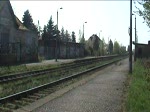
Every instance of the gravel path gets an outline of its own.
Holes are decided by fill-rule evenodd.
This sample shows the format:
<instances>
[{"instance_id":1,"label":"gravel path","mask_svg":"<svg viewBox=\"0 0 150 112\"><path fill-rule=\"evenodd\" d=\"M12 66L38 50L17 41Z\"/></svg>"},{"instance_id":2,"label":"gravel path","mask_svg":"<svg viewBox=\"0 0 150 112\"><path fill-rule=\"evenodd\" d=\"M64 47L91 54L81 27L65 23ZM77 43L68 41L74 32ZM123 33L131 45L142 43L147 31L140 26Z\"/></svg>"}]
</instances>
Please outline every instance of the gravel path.
<instances>
[{"instance_id":1,"label":"gravel path","mask_svg":"<svg viewBox=\"0 0 150 112\"><path fill-rule=\"evenodd\" d=\"M98 74L95 78L80 86L70 91L65 94L64 95L52 100L40 107L34 110L33 112L119 112L121 111L122 99L124 83L126 79L126 75L128 74L128 59L126 59L111 67L106 71L104 73L98 72Z\"/></svg>"}]
</instances>

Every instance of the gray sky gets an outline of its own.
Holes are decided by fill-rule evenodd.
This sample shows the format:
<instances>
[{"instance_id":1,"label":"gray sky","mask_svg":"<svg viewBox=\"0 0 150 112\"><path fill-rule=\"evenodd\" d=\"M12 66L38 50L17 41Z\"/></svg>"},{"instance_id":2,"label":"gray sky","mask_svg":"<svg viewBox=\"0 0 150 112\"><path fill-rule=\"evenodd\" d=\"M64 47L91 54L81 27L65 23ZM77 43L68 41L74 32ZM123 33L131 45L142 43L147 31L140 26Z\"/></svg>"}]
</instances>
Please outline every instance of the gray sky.
<instances>
[{"instance_id":1,"label":"gray sky","mask_svg":"<svg viewBox=\"0 0 150 112\"><path fill-rule=\"evenodd\" d=\"M100 38L104 37L106 43L108 43L108 38L112 39L113 43L115 39L121 44L125 46L129 46L129 37L128 30L130 23L130 2L128 1L100 1L48 1L14 1L12 0L11 2L14 12L18 18L22 21L22 18L24 13L28 8L30 13L32 16L34 24L38 24L38 19L40 23L41 28L42 27L47 24L50 18L51 14L55 25L57 21L57 9L59 13L59 30L61 30L62 26L70 32L75 31L76 37L78 42L79 33L79 29L83 30L83 24L86 20L87 22L85 25L85 37L86 41L92 34L97 34L99 37L99 33L100 33ZM143 18L137 15L137 20L138 42L147 44L149 39L149 29L143 21ZM133 41L134 39L134 15L133 17ZM133 2L133 11L135 11L136 10ZM58 8L63 7L62 11Z\"/></svg>"}]
</instances>

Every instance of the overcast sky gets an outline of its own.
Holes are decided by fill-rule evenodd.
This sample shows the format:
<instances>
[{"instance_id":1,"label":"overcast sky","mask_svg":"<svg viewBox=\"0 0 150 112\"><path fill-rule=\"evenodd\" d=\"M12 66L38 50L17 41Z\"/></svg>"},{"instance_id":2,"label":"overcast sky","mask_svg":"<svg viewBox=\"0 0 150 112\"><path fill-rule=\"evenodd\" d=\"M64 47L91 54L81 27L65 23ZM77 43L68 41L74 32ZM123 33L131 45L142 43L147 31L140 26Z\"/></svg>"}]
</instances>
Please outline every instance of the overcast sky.
<instances>
[{"instance_id":1,"label":"overcast sky","mask_svg":"<svg viewBox=\"0 0 150 112\"><path fill-rule=\"evenodd\" d=\"M83 24L86 20L85 29L85 37L86 41L92 34L97 34L99 37L99 33L100 33L100 38L104 37L106 43L108 43L108 38L112 39L113 43L115 39L121 44L125 46L129 46L129 37L128 30L130 23L130 2L128 1L117 1L119 0L113 1L101 1L103 0L95 1L26 1L20 0L14 1L12 0L11 3L14 12L18 18L22 21L22 18L24 13L28 8L30 13L32 16L34 24L38 24L38 19L42 28L45 24L46 26L48 22L48 19L49 21L51 14L55 25L57 21L57 9L59 13L59 30L61 30L62 26L70 32L75 31L76 37L78 42L79 33L79 29L83 30ZM149 38L149 29L143 21L143 18L137 15L137 20L138 42L141 43L146 43L147 45ZM134 15L133 18L133 39L135 38L134 35ZM133 2L133 11L135 11L136 10ZM59 9L61 7L64 9Z\"/></svg>"}]
</instances>

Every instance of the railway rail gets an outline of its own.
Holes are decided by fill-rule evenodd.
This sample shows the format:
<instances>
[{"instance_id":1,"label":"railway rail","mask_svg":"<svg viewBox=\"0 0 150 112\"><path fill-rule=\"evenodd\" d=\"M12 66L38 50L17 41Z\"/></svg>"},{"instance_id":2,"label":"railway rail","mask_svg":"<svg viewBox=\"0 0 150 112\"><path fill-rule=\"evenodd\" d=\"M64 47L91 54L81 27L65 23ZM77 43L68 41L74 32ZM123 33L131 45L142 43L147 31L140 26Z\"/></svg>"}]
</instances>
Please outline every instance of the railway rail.
<instances>
[{"instance_id":1,"label":"railway rail","mask_svg":"<svg viewBox=\"0 0 150 112\"><path fill-rule=\"evenodd\" d=\"M73 79L79 77L83 75L85 75L90 72L94 72L93 71L98 69L103 68L116 62L120 61L121 59L117 59L119 60L116 60L112 62L106 63L102 65L94 67L84 71L68 76L52 82L38 86L24 91L14 94L1 98L0 99L0 104L4 104L8 103L6 104L12 103L12 105L17 105L22 103L23 102L19 101L21 99L26 101L27 102L32 102L42 97L47 95L47 94L51 93L51 92L53 88L54 87L58 85ZM13 109L15 108L19 108L17 107L13 107ZM127 57L123 57L122 59L123 59ZM12 108L11 106L10 108ZM1 107L0 109L1 111Z\"/></svg>"},{"instance_id":2,"label":"railway rail","mask_svg":"<svg viewBox=\"0 0 150 112\"><path fill-rule=\"evenodd\" d=\"M113 55L111 56L103 56L95 58L83 59L81 59L73 61L73 63L70 63L59 66L61 67L46 69L41 70L26 72L22 73L12 74L4 76L0 76L0 83L6 83L12 81L20 80L25 78L42 75L55 72L62 70L74 68L86 65L86 64L90 64L104 60L108 59L112 59L113 58L118 57L118 55Z\"/></svg>"}]
</instances>

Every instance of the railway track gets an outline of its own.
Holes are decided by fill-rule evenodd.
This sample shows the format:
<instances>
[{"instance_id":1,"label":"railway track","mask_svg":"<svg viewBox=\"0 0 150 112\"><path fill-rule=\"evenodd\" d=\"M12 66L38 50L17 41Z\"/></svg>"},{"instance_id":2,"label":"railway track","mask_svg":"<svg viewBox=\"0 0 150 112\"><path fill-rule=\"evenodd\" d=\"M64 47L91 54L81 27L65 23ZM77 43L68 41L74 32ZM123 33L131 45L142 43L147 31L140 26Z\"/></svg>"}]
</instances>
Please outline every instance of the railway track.
<instances>
[{"instance_id":1,"label":"railway track","mask_svg":"<svg viewBox=\"0 0 150 112\"><path fill-rule=\"evenodd\" d=\"M61 65L60 67L48 69L33 71L21 73L8 75L6 76L1 76L0 79L0 83L7 83L7 82L19 80L27 78L33 76L31 77L36 76L43 75L45 74L52 73L63 70L68 69L76 68L82 66L89 64L90 64L104 60L109 59L111 59L119 56L115 55L112 55L114 56L104 56L97 58L91 58L82 60L80 59L81 60L76 60L72 63L64 64L66 65Z\"/></svg>"},{"instance_id":2,"label":"railway track","mask_svg":"<svg viewBox=\"0 0 150 112\"><path fill-rule=\"evenodd\" d=\"M114 61L98 66L94 67L84 71L68 76L52 82L50 83L44 84L37 87L35 87L31 89L27 90L11 95L1 98L0 99L0 104L3 104L4 108L1 108L0 106L0 111L6 110L4 109L7 108L14 110L12 109L15 109L19 108L23 105L25 105L32 102L36 101L36 100L41 98L53 92L54 91L55 91L56 86L60 86L58 85L63 84L66 82L81 76L84 75L85 75L90 72L94 72L92 71L96 70L100 68L103 68L116 62L120 61L122 59L119 59Z\"/></svg>"}]
</instances>

